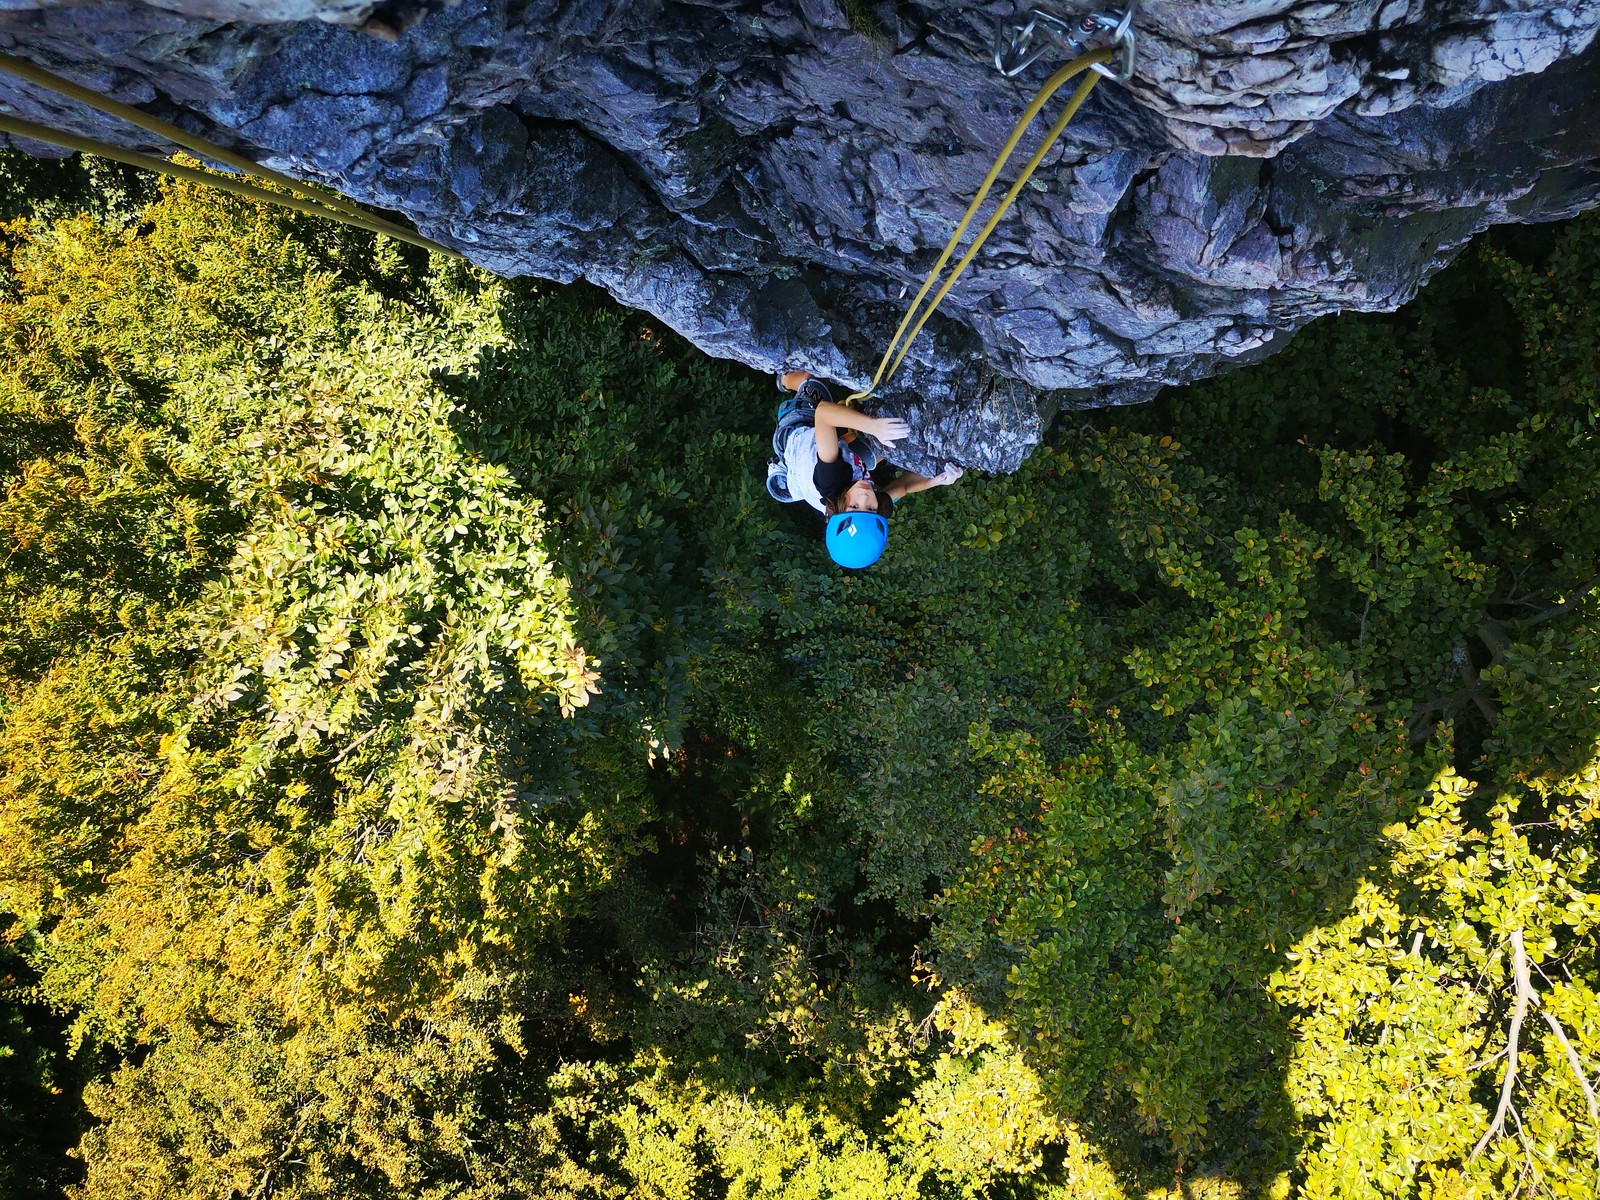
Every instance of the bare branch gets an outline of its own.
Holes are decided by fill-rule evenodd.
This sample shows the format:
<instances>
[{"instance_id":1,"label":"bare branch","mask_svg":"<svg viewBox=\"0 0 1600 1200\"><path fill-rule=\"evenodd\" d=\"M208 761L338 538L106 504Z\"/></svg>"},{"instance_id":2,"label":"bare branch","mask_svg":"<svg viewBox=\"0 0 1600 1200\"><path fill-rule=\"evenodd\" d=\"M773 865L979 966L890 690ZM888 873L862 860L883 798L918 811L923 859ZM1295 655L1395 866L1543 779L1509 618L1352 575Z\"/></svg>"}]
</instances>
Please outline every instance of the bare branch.
<instances>
[{"instance_id":1,"label":"bare branch","mask_svg":"<svg viewBox=\"0 0 1600 1200\"><path fill-rule=\"evenodd\" d=\"M1600 1165L1600 1103L1584 1072L1581 1060L1559 1022L1547 1009L1542 1009L1542 1015L1565 1052L1570 1066L1585 1095L1592 1123L1596 1133L1595 1156Z\"/></svg>"},{"instance_id":2,"label":"bare branch","mask_svg":"<svg viewBox=\"0 0 1600 1200\"><path fill-rule=\"evenodd\" d=\"M1548 1189L1543 1187L1542 1175L1538 1168L1538 1163L1534 1149L1528 1138L1519 1114L1513 1104L1508 1111L1517 1129L1517 1134L1524 1150L1524 1168L1521 1177L1529 1182L1526 1194L1533 1196Z\"/></svg>"},{"instance_id":3,"label":"bare branch","mask_svg":"<svg viewBox=\"0 0 1600 1200\"><path fill-rule=\"evenodd\" d=\"M383 726L376 725L356 738L337 755L332 759L330 765L337 764L341 762L365 742L375 735Z\"/></svg>"},{"instance_id":4,"label":"bare branch","mask_svg":"<svg viewBox=\"0 0 1600 1200\"><path fill-rule=\"evenodd\" d=\"M1532 994L1532 987L1521 929L1511 932L1510 939L1513 952L1513 972L1516 989L1515 1003L1508 1035L1508 1058L1497 1110L1491 1122L1469 1156L1469 1162L1475 1159L1490 1142L1501 1133L1509 1109L1516 1080L1521 1029Z\"/></svg>"}]
</instances>

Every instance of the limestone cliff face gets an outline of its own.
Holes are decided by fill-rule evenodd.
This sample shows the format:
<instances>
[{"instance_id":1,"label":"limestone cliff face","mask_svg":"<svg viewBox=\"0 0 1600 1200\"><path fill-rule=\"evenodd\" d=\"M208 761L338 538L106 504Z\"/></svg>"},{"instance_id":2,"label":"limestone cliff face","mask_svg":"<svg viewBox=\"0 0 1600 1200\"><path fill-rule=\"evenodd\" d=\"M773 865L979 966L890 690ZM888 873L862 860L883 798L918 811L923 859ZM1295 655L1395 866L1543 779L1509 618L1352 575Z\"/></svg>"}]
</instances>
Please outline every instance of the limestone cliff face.
<instances>
[{"instance_id":1,"label":"limestone cliff face","mask_svg":"<svg viewBox=\"0 0 1600 1200\"><path fill-rule=\"evenodd\" d=\"M992 64L995 30L1017 12L1013 0L891 3L851 4L853 24L836 0L467 0L454 7L411 0L164 0L159 4L0 0L0 46L286 170L407 215L425 232L497 272L595 281L628 305L647 309L709 351L769 370L795 365L861 384L1025 102L1059 57L1008 80ZM1309 319L1335 310L1393 308L1486 225L1567 216L1600 197L1600 54L1589 50L1600 21L1598 0L1167 0L1139 11L1137 76L1128 86L1102 85L919 341L884 405L911 414L919 436L902 461L1013 469L1059 404L1125 402L1268 352ZM27 118L158 151L148 137L0 75L0 100Z\"/></svg>"}]
</instances>

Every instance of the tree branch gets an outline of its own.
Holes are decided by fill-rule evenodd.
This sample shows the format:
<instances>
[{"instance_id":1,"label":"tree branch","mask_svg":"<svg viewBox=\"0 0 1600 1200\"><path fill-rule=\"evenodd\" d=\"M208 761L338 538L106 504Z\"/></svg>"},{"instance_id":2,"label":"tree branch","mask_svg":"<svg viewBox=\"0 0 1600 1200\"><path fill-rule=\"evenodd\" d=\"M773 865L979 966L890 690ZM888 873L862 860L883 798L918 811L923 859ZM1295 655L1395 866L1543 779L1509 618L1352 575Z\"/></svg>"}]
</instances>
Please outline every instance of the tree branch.
<instances>
[{"instance_id":1,"label":"tree branch","mask_svg":"<svg viewBox=\"0 0 1600 1200\"><path fill-rule=\"evenodd\" d=\"M1506 635L1501 622L1486 618L1480 624L1477 631L1478 636L1490 652L1492 662L1497 664L1502 663L1511 646L1510 640Z\"/></svg>"},{"instance_id":2,"label":"tree branch","mask_svg":"<svg viewBox=\"0 0 1600 1200\"><path fill-rule=\"evenodd\" d=\"M1600 574L1596 574L1583 584L1564 602L1524 620L1518 623L1531 628L1570 611L1578 605L1586 595L1600 585Z\"/></svg>"},{"instance_id":3,"label":"tree branch","mask_svg":"<svg viewBox=\"0 0 1600 1200\"><path fill-rule=\"evenodd\" d=\"M1533 1147L1528 1138L1519 1115L1514 1105L1509 1110L1511 1117L1517 1128L1517 1134L1524 1151L1524 1166L1521 1179L1528 1180L1527 1195L1531 1197L1537 1194L1538 1186L1542 1181Z\"/></svg>"},{"instance_id":4,"label":"tree branch","mask_svg":"<svg viewBox=\"0 0 1600 1200\"><path fill-rule=\"evenodd\" d=\"M1355 673L1355 678L1358 685L1362 683L1362 673L1359 664L1359 659L1365 643L1368 616L1373 602L1372 597L1368 596L1360 618L1356 655L1358 663Z\"/></svg>"},{"instance_id":5,"label":"tree branch","mask_svg":"<svg viewBox=\"0 0 1600 1200\"><path fill-rule=\"evenodd\" d=\"M1508 1059L1497 1110L1491 1122L1469 1156L1469 1162L1475 1159L1492 1139L1501 1133L1509 1109L1517 1074L1520 1033L1532 992L1532 987L1523 939L1523 930L1512 931L1510 938L1513 954L1513 972L1516 989L1516 997L1508 1037Z\"/></svg>"},{"instance_id":6,"label":"tree branch","mask_svg":"<svg viewBox=\"0 0 1600 1200\"><path fill-rule=\"evenodd\" d=\"M330 766L341 762L364 743L380 731L382 725L374 725L372 728L357 737L330 761Z\"/></svg>"},{"instance_id":7,"label":"tree branch","mask_svg":"<svg viewBox=\"0 0 1600 1200\"><path fill-rule=\"evenodd\" d=\"M1595 1157L1600 1166L1600 1103L1584 1072L1581 1060L1559 1022L1548 1010L1544 1008L1542 1015L1565 1052L1570 1066L1585 1095L1592 1123L1596 1132Z\"/></svg>"},{"instance_id":8,"label":"tree branch","mask_svg":"<svg viewBox=\"0 0 1600 1200\"><path fill-rule=\"evenodd\" d=\"M1467 696L1479 710L1487 723L1492 727L1497 720L1498 714L1493 704L1482 692L1482 681L1477 672L1473 670L1470 658L1464 646L1458 644L1453 650L1452 657Z\"/></svg>"},{"instance_id":9,"label":"tree branch","mask_svg":"<svg viewBox=\"0 0 1600 1200\"><path fill-rule=\"evenodd\" d=\"M279 1167L295 1161L290 1158L313 1113L313 1108L309 1098L302 1101L298 1106L294 1128L289 1134L284 1148L276 1158L266 1166L259 1180L249 1194L248 1200L256 1200L267 1195L274 1174Z\"/></svg>"}]
</instances>

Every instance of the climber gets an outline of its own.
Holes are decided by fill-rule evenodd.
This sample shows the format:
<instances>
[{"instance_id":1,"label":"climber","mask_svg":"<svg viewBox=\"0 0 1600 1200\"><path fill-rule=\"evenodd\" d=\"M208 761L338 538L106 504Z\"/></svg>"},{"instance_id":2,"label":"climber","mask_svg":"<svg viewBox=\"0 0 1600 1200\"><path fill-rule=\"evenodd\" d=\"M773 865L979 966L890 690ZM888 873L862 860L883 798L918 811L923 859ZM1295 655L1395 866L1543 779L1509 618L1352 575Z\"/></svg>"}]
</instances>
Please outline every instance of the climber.
<instances>
[{"instance_id":1,"label":"climber","mask_svg":"<svg viewBox=\"0 0 1600 1200\"><path fill-rule=\"evenodd\" d=\"M933 478L907 472L881 483L885 467L867 437L889 451L910 432L905 420L872 416L834 402L825 385L802 369L781 374L777 383L786 397L779 405L773 441L774 457L768 465L768 491L782 502L804 502L826 515L825 542L832 561L847 568L864 568L875 562L884 550L893 505L907 495L956 482L964 474L960 467L949 467Z\"/></svg>"}]
</instances>

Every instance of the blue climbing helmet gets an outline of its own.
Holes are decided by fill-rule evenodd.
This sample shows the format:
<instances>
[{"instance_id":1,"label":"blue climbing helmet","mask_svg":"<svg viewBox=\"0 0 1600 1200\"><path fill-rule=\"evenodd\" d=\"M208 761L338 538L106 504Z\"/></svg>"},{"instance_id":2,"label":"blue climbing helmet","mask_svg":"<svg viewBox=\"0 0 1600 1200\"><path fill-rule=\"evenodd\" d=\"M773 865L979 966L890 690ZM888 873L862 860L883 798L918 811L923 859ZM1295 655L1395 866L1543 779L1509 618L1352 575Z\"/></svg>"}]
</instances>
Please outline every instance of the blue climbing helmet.
<instances>
[{"instance_id":1,"label":"blue climbing helmet","mask_svg":"<svg viewBox=\"0 0 1600 1200\"><path fill-rule=\"evenodd\" d=\"M872 512L851 511L832 515L827 519L825 540L829 555L839 566L858 569L870 566L881 556L887 542L888 522L881 514Z\"/></svg>"}]
</instances>

